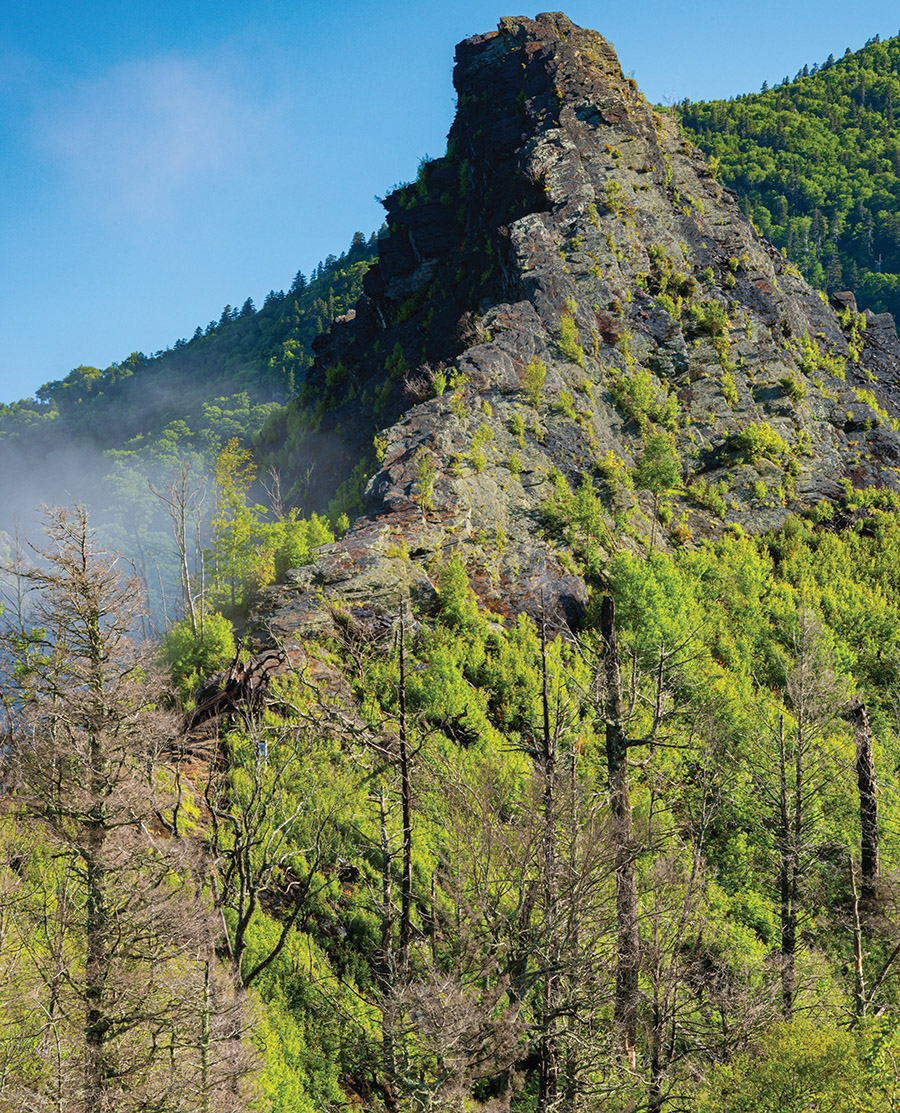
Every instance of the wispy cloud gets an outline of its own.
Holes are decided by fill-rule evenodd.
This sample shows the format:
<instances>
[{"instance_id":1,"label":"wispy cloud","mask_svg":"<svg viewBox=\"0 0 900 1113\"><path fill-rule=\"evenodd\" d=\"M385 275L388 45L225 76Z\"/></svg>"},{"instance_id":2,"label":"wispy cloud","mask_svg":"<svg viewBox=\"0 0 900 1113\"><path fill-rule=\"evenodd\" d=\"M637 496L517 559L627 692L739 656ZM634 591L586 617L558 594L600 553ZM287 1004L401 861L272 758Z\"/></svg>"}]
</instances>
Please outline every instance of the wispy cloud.
<instances>
[{"instance_id":1,"label":"wispy cloud","mask_svg":"<svg viewBox=\"0 0 900 1113\"><path fill-rule=\"evenodd\" d=\"M226 66L175 55L124 62L43 104L34 117L36 142L65 175L67 187L78 191L110 215L159 218L187 192L214 185L217 177L244 160L260 124L260 110L250 105Z\"/></svg>"}]
</instances>

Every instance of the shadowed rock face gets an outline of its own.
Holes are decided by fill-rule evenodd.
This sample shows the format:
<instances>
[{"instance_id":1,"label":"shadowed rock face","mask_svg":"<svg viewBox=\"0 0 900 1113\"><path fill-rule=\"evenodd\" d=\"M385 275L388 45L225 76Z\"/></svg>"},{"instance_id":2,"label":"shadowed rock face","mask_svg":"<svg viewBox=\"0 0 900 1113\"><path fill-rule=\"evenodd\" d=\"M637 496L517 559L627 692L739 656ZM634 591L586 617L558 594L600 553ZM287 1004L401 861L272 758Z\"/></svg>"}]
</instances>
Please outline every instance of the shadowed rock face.
<instances>
[{"instance_id":1,"label":"shadowed rock face","mask_svg":"<svg viewBox=\"0 0 900 1113\"><path fill-rule=\"evenodd\" d=\"M389 230L356 310L317 342L317 360L295 419L297 456L315 460L306 506L323 506L361 460L369 476L362 515L342 541L323 549L316 564L263 595L255 620L286 638L327 621L320 596L395 611L401 595L426 605L433 596L436 570L455 552L465 561L479 597L502 617L544 607L560 621L574 622L588 595L560 537L545 536L547 507L559 493L590 483L606 508L599 560L615 547L693 543L735 522L752 532L778 525L787 514L840 494L841 480L897 487L900 438L885 418L899 411L900 351L891 318L858 315L851 295L836 298L840 317L744 219L733 193L720 185L697 149L680 137L675 120L654 110L621 71L613 49L600 35L554 13L501 20L498 30L460 43L453 78L460 100L445 156L422 167L418 181L385 198ZM632 469L649 435L660 426L672 433L686 487L669 495L669 529L651 523L655 499L614 479L616 458ZM748 449L740 434L765 428L768 455ZM717 484L717 501L702 493Z\"/></svg>"}]
</instances>

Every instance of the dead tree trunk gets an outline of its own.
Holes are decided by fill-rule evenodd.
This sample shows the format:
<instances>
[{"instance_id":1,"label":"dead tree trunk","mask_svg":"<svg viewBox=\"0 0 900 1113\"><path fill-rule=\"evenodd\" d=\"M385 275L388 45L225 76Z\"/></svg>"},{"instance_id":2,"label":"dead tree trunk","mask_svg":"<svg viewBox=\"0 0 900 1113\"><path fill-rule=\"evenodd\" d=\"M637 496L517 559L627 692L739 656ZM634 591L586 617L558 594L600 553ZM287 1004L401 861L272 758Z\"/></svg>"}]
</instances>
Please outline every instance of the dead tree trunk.
<instances>
[{"instance_id":1,"label":"dead tree trunk","mask_svg":"<svg viewBox=\"0 0 900 1113\"><path fill-rule=\"evenodd\" d=\"M558 904L555 793L557 751L555 732L551 730L545 624L542 616L541 627L542 698L543 720L542 756L543 774L543 843L542 886L545 944L545 973L543 991L543 1029L540 1047L540 1066L538 1110L542 1111L554 1108L558 1097L559 1085L559 1061L557 1031L557 1016L559 1004L559 951L557 926Z\"/></svg>"},{"instance_id":2,"label":"dead tree trunk","mask_svg":"<svg viewBox=\"0 0 900 1113\"><path fill-rule=\"evenodd\" d=\"M381 944L375 974L384 999L382 1007L382 1061L380 1075L380 1084L386 1113L400 1113L400 1103L396 1087L397 1070L395 1040L394 993L396 986L396 973L393 960L392 932L393 914L391 891L391 865L392 855L387 824L387 813L383 791L380 797L380 826L382 859Z\"/></svg>"},{"instance_id":3,"label":"dead tree trunk","mask_svg":"<svg viewBox=\"0 0 900 1113\"><path fill-rule=\"evenodd\" d=\"M611 594L603 597L601 612L601 633L603 641L603 665L605 684L605 735L612 823L611 831L616 879L617 955L614 1018L620 1032L624 1057L632 1071L636 1066L636 1047L640 951L636 857L627 771L627 751L629 743L625 729L625 713L620 662L615 625L615 606Z\"/></svg>"},{"instance_id":4,"label":"dead tree trunk","mask_svg":"<svg viewBox=\"0 0 900 1113\"><path fill-rule=\"evenodd\" d=\"M859 912L859 901L855 877L855 867L851 856L848 861L851 890L854 945L855 999L855 1016L860 1019L865 1019L867 1003L865 989L862 942L862 936Z\"/></svg>"},{"instance_id":5,"label":"dead tree trunk","mask_svg":"<svg viewBox=\"0 0 900 1113\"><path fill-rule=\"evenodd\" d=\"M879 849L879 832L877 802L877 787L870 726L865 706L859 702L852 708L857 758L856 762L860 807L861 853L861 872L860 898L863 905L872 904L878 900Z\"/></svg>"},{"instance_id":6,"label":"dead tree trunk","mask_svg":"<svg viewBox=\"0 0 900 1113\"><path fill-rule=\"evenodd\" d=\"M782 1014L787 1021L791 1019L794 1006L797 917L797 900L799 840L802 825L800 776L802 772L798 746L795 792L795 814L791 814L788 778L788 757L785 740L784 719L782 714L779 725L779 775L780 781L778 827L779 863L779 884L781 911L781 958Z\"/></svg>"},{"instance_id":7,"label":"dead tree trunk","mask_svg":"<svg viewBox=\"0 0 900 1113\"><path fill-rule=\"evenodd\" d=\"M400 931L400 961L401 969L404 973L408 970L411 930L412 882L412 802L408 740L408 727L406 701L405 649L404 632L404 608L401 603L399 639L399 666L400 672L399 695L399 753L401 780L401 801L403 832Z\"/></svg>"}]
</instances>

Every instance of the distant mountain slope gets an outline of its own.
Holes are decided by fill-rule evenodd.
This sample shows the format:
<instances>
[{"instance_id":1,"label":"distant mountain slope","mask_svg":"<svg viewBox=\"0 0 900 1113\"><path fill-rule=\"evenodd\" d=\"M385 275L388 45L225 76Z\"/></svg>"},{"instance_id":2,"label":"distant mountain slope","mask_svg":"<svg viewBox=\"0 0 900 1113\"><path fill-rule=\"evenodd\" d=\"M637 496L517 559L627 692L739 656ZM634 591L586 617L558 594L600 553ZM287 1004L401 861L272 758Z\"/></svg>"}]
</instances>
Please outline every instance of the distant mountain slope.
<instances>
[{"instance_id":1,"label":"distant mountain slope","mask_svg":"<svg viewBox=\"0 0 900 1113\"><path fill-rule=\"evenodd\" d=\"M357 233L348 251L317 266L310 282L300 273L288 292L271 292L258 312L249 300L238 310L226 305L219 319L167 350L148 357L139 352L103 370L81 365L59 380L42 385L35 398L0 406L0 473L5 481L0 492L0 557L11 543L12 534L34 530L36 509L42 505L85 504L106 543L134 558L148 583L156 618L162 620L162 598L173 592L178 570L172 554L171 526L162 503L150 489L163 490L188 459L194 485L210 472L220 450L233 437L245 443L302 387L312 360L312 340L359 299L363 277L377 254L376 240Z\"/></svg>"},{"instance_id":2,"label":"distant mountain slope","mask_svg":"<svg viewBox=\"0 0 900 1113\"><path fill-rule=\"evenodd\" d=\"M193 337L148 357L138 351L105 369L80 365L62 379L42 385L34 398L0 406L0 441L18 441L20 450L30 446L42 456L49 448L75 440L104 449L123 448L131 438L155 439L173 422L184 422L195 434L212 423L204 409L215 400L234 412L258 403L285 402L296 393L312 361L312 341L339 315L347 311L360 296L364 274L377 255L375 235L369 240L357 232L348 251L318 266L310 282L299 272L288 293L271 291L258 312L249 298L240 309L226 305L218 321L211 321L205 330L198 327Z\"/></svg>"},{"instance_id":3,"label":"distant mountain slope","mask_svg":"<svg viewBox=\"0 0 900 1113\"><path fill-rule=\"evenodd\" d=\"M681 104L678 109L685 131L710 158L719 160L718 177L738 192L743 206L764 236L784 251L813 284L829 291L852 288L863 307L900 314L900 37L879 42L878 36L860 50L803 70L790 82L787 78L775 88L729 100Z\"/></svg>"}]
</instances>

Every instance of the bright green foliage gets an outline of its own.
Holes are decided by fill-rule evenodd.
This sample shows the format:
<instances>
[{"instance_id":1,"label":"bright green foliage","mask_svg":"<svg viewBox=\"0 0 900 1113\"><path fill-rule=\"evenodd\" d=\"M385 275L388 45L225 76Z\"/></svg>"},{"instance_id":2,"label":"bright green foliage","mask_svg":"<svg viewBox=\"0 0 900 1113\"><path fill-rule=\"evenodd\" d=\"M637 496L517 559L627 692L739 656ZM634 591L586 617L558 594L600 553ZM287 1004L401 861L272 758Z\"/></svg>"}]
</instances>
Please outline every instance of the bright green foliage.
<instances>
[{"instance_id":1,"label":"bright green foliage","mask_svg":"<svg viewBox=\"0 0 900 1113\"><path fill-rule=\"evenodd\" d=\"M878 311L900 312L900 239L897 234L900 191L900 153L895 122L896 105L900 104L900 39L879 40L877 35L862 50L802 71L769 90L724 101L680 105L679 113L686 132L705 152L719 159L719 179L737 190L759 230L794 261L813 284L830 291L852 288L863 305Z\"/></svg>"},{"instance_id":2,"label":"bright green foliage","mask_svg":"<svg viewBox=\"0 0 900 1113\"><path fill-rule=\"evenodd\" d=\"M609 549L616 546L605 516L605 507L589 477L585 477L574 493L561 475L553 495L545 508L545 515L552 530L558 532L589 568L599 570L602 554L599 545ZM621 461L612 461L607 468L608 481L615 487L620 481L620 475L628 475Z\"/></svg>"},{"instance_id":3,"label":"bright green foliage","mask_svg":"<svg viewBox=\"0 0 900 1113\"><path fill-rule=\"evenodd\" d=\"M778 380L781 387L786 397L790 398L794 402L800 402L805 398L807 393L806 388L803 383L792 375L783 377Z\"/></svg>"},{"instance_id":4,"label":"bright green foliage","mask_svg":"<svg viewBox=\"0 0 900 1113\"><path fill-rule=\"evenodd\" d=\"M474 433L470 449L467 455L468 460L476 472L481 473L487 465L487 458L484 449L494 437L493 431L486 423L482 423Z\"/></svg>"},{"instance_id":5,"label":"bright green foliage","mask_svg":"<svg viewBox=\"0 0 900 1113\"><path fill-rule=\"evenodd\" d=\"M423 448L417 454L416 460L418 485L417 502L423 512L434 508L433 493L438 467L434 457Z\"/></svg>"},{"instance_id":6,"label":"bright green foliage","mask_svg":"<svg viewBox=\"0 0 900 1113\"><path fill-rule=\"evenodd\" d=\"M438 596L440 603L440 620L450 628L459 627L463 629L480 626L482 619L476 598L469 585L469 581L464 566L458 557L454 557L441 569L437 580Z\"/></svg>"},{"instance_id":7,"label":"bright green foliage","mask_svg":"<svg viewBox=\"0 0 900 1113\"><path fill-rule=\"evenodd\" d=\"M635 363L629 372L622 372L609 383L610 390L617 404L631 416L642 428L650 421L672 431L677 430L678 414L678 402L674 394L668 394L656 384L650 372Z\"/></svg>"},{"instance_id":8,"label":"bright green foliage","mask_svg":"<svg viewBox=\"0 0 900 1113\"><path fill-rule=\"evenodd\" d=\"M817 341L809 336L807 331L803 335L795 345L799 355L798 365L800 371L807 375L813 377L820 372L838 378L842 381L846 379L846 362L845 357L821 350ZM851 357L858 358L858 354Z\"/></svg>"},{"instance_id":9,"label":"bright green foliage","mask_svg":"<svg viewBox=\"0 0 900 1113\"><path fill-rule=\"evenodd\" d=\"M529 363L524 371L522 383L523 389L532 406L536 409L540 402L541 395L546 379L546 367L541 360L534 358Z\"/></svg>"},{"instance_id":10,"label":"bright green foliage","mask_svg":"<svg viewBox=\"0 0 900 1113\"><path fill-rule=\"evenodd\" d=\"M591 1055L583 1061L585 1085L610 1095L611 1109L646 1106L654 1006L665 1010L679 1053L663 1066L666 1090L686 1108L734 1113L769 1108L810 1108L829 1097L837 1109L880 1111L885 1078L890 1080L897 990L889 979L879 994L887 1019L852 1036L841 1027L853 1005L851 940L832 910L848 907L847 855L859 853L853 729L839 717L820 738L807 800L810 827L797 1016L817 1008L817 1023L779 1027L777 845L773 820L778 797L777 726L782 715L789 740L798 720L785 688L806 614L818 623L822 659L867 703L876 746L884 870L900 865L900 795L891 715L900 672L900 506L884 493L851 493L850 500L869 512L864 532L817 532L797 518L769 538L729 537L713 545L643 558L613 550L600 489L585 481L574 492L560 475L549 517L594 577L614 593L635 737L650 727L660 648L672 655L664 669L666 746L639 748L630 769L644 957L637 1071L624 1074L605 1052L612 1028L615 874L604 848L608 819L603 714L595 693L599 650L591 606L573 640L547 639L549 721L558 745L554 836L564 861L557 906L580 929L565 958L572 979L571 1028L563 1025L559 1037L574 1054L590 1041ZM251 815L263 793L278 790L247 860L258 864L270 845L282 845L301 903L284 947L253 983L262 1003L257 1032L265 1047L261 1085L273 1110L340 1107L342 1089L357 1089L381 1069L385 1019L400 1009L395 1038L407 1068L397 1082L410 1106L426 1084L435 1104L449 1100L446 1049L448 1016L465 999L463 1014L512 1025L518 1084L532 1092L548 923L540 905L543 822L541 639L534 621L493 616L473 594L465 566L454 556L435 574L435 610L414 631L406 611L406 730L411 753L413 930L409 981L401 991L384 983L378 956L398 953L402 826L395 746L401 716L399 639L368 648L352 638L315 651L352 684L360 715L345 720L302 678L277 692L275 711L228 739L233 765L222 800L237 818ZM241 944L244 975L271 950L294 907L269 897L253 910ZM648 436L641 467L662 492L676 479L671 438L659 429ZM873 944L864 957L870 986L891 945ZM233 941L237 939L239 905L232 890L224 907ZM392 910L385 937L381 895L388 876ZM231 828L222 826L221 856L226 862ZM502 1057L498 1050L485 1077L495 1079ZM471 1077L460 1086L469 1095L483 1092ZM671 1008L660 994L675 985ZM502 988L515 975L517 995Z\"/></svg>"},{"instance_id":11,"label":"bright green foliage","mask_svg":"<svg viewBox=\"0 0 900 1113\"><path fill-rule=\"evenodd\" d=\"M168 630L161 644L160 655L163 662L169 669L172 680L184 699L188 699L201 682L224 668L235 656L235 641L233 627L227 618L216 612L210 612L200 618L196 635L188 618L178 622Z\"/></svg>"},{"instance_id":12,"label":"bright green foliage","mask_svg":"<svg viewBox=\"0 0 900 1113\"><path fill-rule=\"evenodd\" d=\"M690 314L692 322L697 332L708 335L714 339L727 337L729 328L729 320L726 308L719 302L715 300L708 300L697 303L690 303Z\"/></svg>"},{"instance_id":13,"label":"bright green foliage","mask_svg":"<svg viewBox=\"0 0 900 1113\"><path fill-rule=\"evenodd\" d=\"M742 1055L714 1072L708 1089L700 1100L699 1113L807 1113L811 1110L834 1110L840 1113L885 1113L894 1107L891 1096L897 1081L896 1069L890 1061L873 1061L871 1037L850 1034L846 1030L818 1020L807 1019L776 1025L765 1033L755 1053Z\"/></svg>"},{"instance_id":14,"label":"bright green foliage","mask_svg":"<svg viewBox=\"0 0 900 1113\"><path fill-rule=\"evenodd\" d=\"M258 514L264 508L247 506L246 497L256 474L256 468L250 453L234 437L222 450L216 462L215 474L216 496L215 510L211 525L213 532L212 552L216 591L222 599L227 597L232 608L236 607L250 576L254 563L252 545L259 519Z\"/></svg>"},{"instance_id":15,"label":"bright green foliage","mask_svg":"<svg viewBox=\"0 0 900 1113\"><path fill-rule=\"evenodd\" d=\"M777 463L788 453L788 447L783 438L766 423L750 423L733 438L733 447L752 463L766 457Z\"/></svg>"},{"instance_id":16,"label":"bright green foliage","mask_svg":"<svg viewBox=\"0 0 900 1113\"><path fill-rule=\"evenodd\" d=\"M261 533L263 551L272 551L274 555L274 579L281 579L287 570L304 566L312 562L315 550L321 545L335 541L335 534L325 519L315 514L308 519L302 519L294 509L283 521L263 526Z\"/></svg>"},{"instance_id":17,"label":"bright green foliage","mask_svg":"<svg viewBox=\"0 0 900 1113\"><path fill-rule=\"evenodd\" d=\"M706 480L700 477L687 486L687 494L699 505L711 510L720 518L724 518L727 507L725 499L728 489L727 481L723 479L716 483L708 484Z\"/></svg>"},{"instance_id":18,"label":"bright green foliage","mask_svg":"<svg viewBox=\"0 0 900 1113\"><path fill-rule=\"evenodd\" d=\"M287 570L310 563L316 546L334 541L334 533L325 519L314 514L308 519L301 518L295 509L286 518L270 523L262 521L265 507L248 505L246 500L257 471L251 453L233 439L221 452L216 465L216 505L212 522L213 542L209 556L214 572L214 583L220 603L225 602L233 609L244 607L249 593L282 577Z\"/></svg>"},{"instance_id":19,"label":"bright green foliage","mask_svg":"<svg viewBox=\"0 0 900 1113\"><path fill-rule=\"evenodd\" d=\"M598 465L599 471L606 481L614 487L620 483L629 489L633 489L633 479L624 461L614 453L610 448Z\"/></svg>"},{"instance_id":20,"label":"bright green foliage","mask_svg":"<svg viewBox=\"0 0 900 1113\"><path fill-rule=\"evenodd\" d=\"M572 313L566 312L561 316L558 343L560 350L568 359L582 367L585 365L585 355L579 341L576 319Z\"/></svg>"},{"instance_id":21,"label":"bright green foliage","mask_svg":"<svg viewBox=\"0 0 900 1113\"><path fill-rule=\"evenodd\" d=\"M673 489L681 480L681 471L680 460L671 435L659 429L645 438L643 451L637 459L633 474L634 483L636 487L649 490L658 498Z\"/></svg>"},{"instance_id":22,"label":"bright green foliage","mask_svg":"<svg viewBox=\"0 0 900 1113\"><path fill-rule=\"evenodd\" d=\"M574 396L568 389L564 388L559 392L558 400L558 404L563 413L572 420L576 420L576 412L574 404Z\"/></svg>"}]
</instances>

